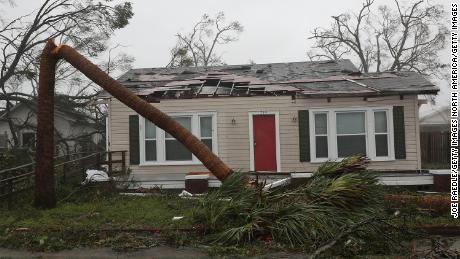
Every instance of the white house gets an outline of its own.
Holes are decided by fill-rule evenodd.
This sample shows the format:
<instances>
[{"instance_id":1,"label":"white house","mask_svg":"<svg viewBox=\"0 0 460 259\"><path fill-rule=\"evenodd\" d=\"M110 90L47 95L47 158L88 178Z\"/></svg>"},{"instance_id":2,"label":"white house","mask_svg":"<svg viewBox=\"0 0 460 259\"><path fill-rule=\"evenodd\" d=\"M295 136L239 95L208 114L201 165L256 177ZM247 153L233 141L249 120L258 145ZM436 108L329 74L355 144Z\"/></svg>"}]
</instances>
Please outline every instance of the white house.
<instances>
[{"instance_id":1,"label":"white house","mask_svg":"<svg viewBox=\"0 0 460 259\"><path fill-rule=\"evenodd\" d=\"M101 135L96 128L94 123L89 120L87 115L81 113L75 110L60 104L60 102L56 102L54 121L56 141L56 153L61 154L64 152L76 152L89 147L93 146L101 140ZM37 106L35 101L30 101L26 102L21 102L12 107L9 114L3 113L0 117L0 148L6 148L14 145L13 138L7 118L11 118L14 123L14 127L19 141L19 146L24 147L34 147L36 139L36 116Z\"/></svg>"},{"instance_id":2,"label":"white house","mask_svg":"<svg viewBox=\"0 0 460 259\"><path fill-rule=\"evenodd\" d=\"M222 160L235 170L271 172L275 175L280 172L313 172L323 161L334 160L354 154L364 154L371 159L369 169L403 175L407 172L416 172L421 169L419 130L419 94L436 94L439 90L421 75L411 72L390 72L361 74L349 60L318 62L302 62L187 68L155 68L133 69L119 78L120 82L156 107L172 116L210 147ZM182 181L188 172L207 171L197 159L176 140L106 92L99 96L108 104L107 141L109 150L129 150L130 168L135 179L154 182Z\"/></svg>"}]
</instances>

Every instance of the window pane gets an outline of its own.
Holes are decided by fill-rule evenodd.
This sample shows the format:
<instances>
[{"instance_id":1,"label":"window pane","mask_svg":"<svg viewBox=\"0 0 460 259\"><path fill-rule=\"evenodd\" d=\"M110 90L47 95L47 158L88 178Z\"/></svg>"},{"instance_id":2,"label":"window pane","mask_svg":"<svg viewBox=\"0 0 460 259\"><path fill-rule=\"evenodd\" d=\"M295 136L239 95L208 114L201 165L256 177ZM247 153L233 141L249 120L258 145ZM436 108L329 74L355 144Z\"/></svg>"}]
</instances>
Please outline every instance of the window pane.
<instances>
[{"instance_id":1,"label":"window pane","mask_svg":"<svg viewBox=\"0 0 460 259\"><path fill-rule=\"evenodd\" d=\"M212 117L208 117L208 116L206 117L200 117L200 131L201 137L212 137Z\"/></svg>"},{"instance_id":2,"label":"window pane","mask_svg":"<svg viewBox=\"0 0 460 259\"><path fill-rule=\"evenodd\" d=\"M7 140L8 142L7 138L7 135L5 134L0 134L0 148L2 147L6 147L7 145Z\"/></svg>"},{"instance_id":3,"label":"window pane","mask_svg":"<svg viewBox=\"0 0 460 259\"><path fill-rule=\"evenodd\" d=\"M146 140L145 143L145 160L148 161L156 161L156 141L154 140Z\"/></svg>"},{"instance_id":4,"label":"window pane","mask_svg":"<svg viewBox=\"0 0 460 259\"><path fill-rule=\"evenodd\" d=\"M353 155L361 154L362 155L366 155L366 142L365 135L355 135L351 136L337 136L338 157L345 157Z\"/></svg>"},{"instance_id":5,"label":"window pane","mask_svg":"<svg viewBox=\"0 0 460 259\"><path fill-rule=\"evenodd\" d=\"M151 122L147 120L145 120L145 138L148 139L155 139L156 137L156 126Z\"/></svg>"},{"instance_id":6,"label":"window pane","mask_svg":"<svg viewBox=\"0 0 460 259\"><path fill-rule=\"evenodd\" d=\"M184 146L178 141L174 139L175 140L165 140L166 156L166 160L169 161L188 161L192 160L192 153Z\"/></svg>"},{"instance_id":7,"label":"window pane","mask_svg":"<svg viewBox=\"0 0 460 259\"><path fill-rule=\"evenodd\" d=\"M327 114L323 113L318 113L320 114L315 114L315 134L327 134Z\"/></svg>"},{"instance_id":8,"label":"window pane","mask_svg":"<svg viewBox=\"0 0 460 259\"><path fill-rule=\"evenodd\" d=\"M342 113L342 112L336 114L337 126L337 133L340 134L354 134L365 133L365 113L363 112L350 112Z\"/></svg>"},{"instance_id":9,"label":"window pane","mask_svg":"<svg viewBox=\"0 0 460 259\"><path fill-rule=\"evenodd\" d=\"M22 136L22 145L25 147L35 147L36 144L35 133L23 133Z\"/></svg>"},{"instance_id":10,"label":"window pane","mask_svg":"<svg viewBox=\"0 0 460 259\"><path fill-rule=\"evenodd\" d=\"M317 136L316 139L316 157L319 158L327 158L328 156L328 149L327 136Z\"/></svg>"},{"instance_id":11,"label":"window pane","mask_svg":"<svg viewBox=\"0 0 460 259\"><path fill-rule=\"evenodd\" d=\"M201 141L206 145L207 145L210 150L212 151L212 139L202 139Z\"/></svg>"},{"instance_id":12,"label":"window pane","mask_svg":"<svg viewBox=\"0 0 460 259\"><path fill-rule=\"evenodd\" d=\"M376 152L376 156L388 156L388 141L386 133L381 135L375 135Z\"/></svg>"},{"instance_id":13,"label":"window pane","mask_svg":"<svg viewBox=\"0 0 460 259\"><path fill-rule=\"evenodd\" d=\"M174 119L180 124L190 131L191 129L191 117L173 117L173 119ZM165 136L167 138L174 138L171 135L165 132L166 133Z\"/></svg>"},{"instance_id":14,"label":"window pane","mask_svg":"<svg viewBox=\"0 0 460 259\"><path fill-rule=\"evenodd\" d=\"M382 111L380 111L374 113L375 123L375 132L378 133L386 133L387 131L387 123L386 112Z\"/></svg>"}]
</instances>

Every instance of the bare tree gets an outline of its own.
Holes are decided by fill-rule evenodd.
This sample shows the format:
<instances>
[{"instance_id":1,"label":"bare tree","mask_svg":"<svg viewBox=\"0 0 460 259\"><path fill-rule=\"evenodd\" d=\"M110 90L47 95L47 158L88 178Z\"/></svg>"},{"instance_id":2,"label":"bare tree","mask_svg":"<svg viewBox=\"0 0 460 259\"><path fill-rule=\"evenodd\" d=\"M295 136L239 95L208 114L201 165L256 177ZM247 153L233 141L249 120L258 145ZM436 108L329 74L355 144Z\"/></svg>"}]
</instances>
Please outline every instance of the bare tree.
<instances>
[{"instance_id":1,"label":"bare tree","mask_svg":"<svg viewBox=\"0 0 460 259\"><path fill-rule=\"evenodd\" d=\"M373 71L379 72L387 70L392 71L414 71L427 75L440 75L440 71L447 66L439 58L439 51L445 48L446 44L447 27L444 23L445 12L441 5L431 5L428 1L418 0L406 6L402 6L399 1L395 0L393 8L387 5L378 6L377 10L372 9L375 0L366 0L357 14L344 13L333 17L333 22L330 28L315 28L311 37L314 41L314 46L308 53L309 58L313 60L350 58L358 61L360 70L366 73Z\"/></svg>"},{"instance_id":2,"label":"bare tree","mask_svg":"<svg viewBox=\"0 0 460 259\"><path fill-rule=\"evenodd\" d=\"M223 64L222 56L216 54L216 47L219 45L224 45L238 40L238 35L243 31L243 27L238 21L234 21L227 23L225 21L225 14L219 11L213 19L208 14L204 14L199 22L196 23L190 33L176 33L177 41L176 46L172 48L170 61L166 67L195 66L206 66Z\"/></svg>"},{"instance_id":3,"label":"bare tree","mask_svg":"<svg viewBox=\"0 0 460 259\"><path fill-rule=\"evenodd\" d=\"M0 104L4 106L4 112L8 115L15 101L24 101L37 96L36 88L38 77L39 54L48 38L57 38L60 42L71 44L86 55L95 59L103 53L107 52L107 44L114 31L126 26L133 14L131 3L125 1L114 5L112 0L97 1L93 0L44 0L41 6L29 14L1 23L0 32ZM78 100L88 99L88 83L81 79L81 74L64 62L59 62L56 71L56 81L58 85L62 86L68 95L75 95ZM14 145L19 145L18 138L14 129L14 122L6 117L12 134ZM27 82L30 89L23 89ZM118 62L123 62L128 59L118 59ZM109 68L114 62L107 63Z\"/></svg>"}]
</instances>

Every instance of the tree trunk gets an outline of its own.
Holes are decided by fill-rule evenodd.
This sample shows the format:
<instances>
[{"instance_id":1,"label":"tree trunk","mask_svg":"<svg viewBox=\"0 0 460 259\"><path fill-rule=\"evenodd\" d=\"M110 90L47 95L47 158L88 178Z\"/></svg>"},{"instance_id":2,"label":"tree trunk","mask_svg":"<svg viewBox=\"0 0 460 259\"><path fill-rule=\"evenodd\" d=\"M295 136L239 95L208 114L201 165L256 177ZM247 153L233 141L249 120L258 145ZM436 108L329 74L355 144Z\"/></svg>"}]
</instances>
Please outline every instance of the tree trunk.
<instances>
[{"instance_id":1,"label":"tree trunk","mask_svg":"<svg viewBox=\"0 0 460 259\"><path fill-rule=\"evenodd\" d=\"M39 92L38 140L37 145L37 176L47 175L47 180L48 186L54 186L54 182L52 170L52 152L53 138L53 108L54 72L57 57L64 59L90 79L100 86L123 103L173 136L193 153L203 164L207 168L221 181L225 180L232 170L222 161L203 143L189 131L173 119L136 95L105 73L95 65L70 47L65 45L56 46L52 40L49 40L42 54L40 73ZM43 187L35 187L41 190ZM43 201L41 197L37 200ZM37 183L44 184L44 182L38 182ZM41 192L36 192L38 196Z\"/></svg>"},{"instance_id":2,"label":"tree trunk","mask_svg":"<svg viewBox=\"0 0 460 259\"><path fill-rule=\"evenodd\" d=\"M54 172L53 168L54 134L54 96L55 74L55 70L58 57L51 52L56 47L53 41L49 40L45 46L40 58L40 68L38 94L37 130L36 157L35 180L35 206L43 208L52 208L56 205Z\"/></svg>"}]
</instances>

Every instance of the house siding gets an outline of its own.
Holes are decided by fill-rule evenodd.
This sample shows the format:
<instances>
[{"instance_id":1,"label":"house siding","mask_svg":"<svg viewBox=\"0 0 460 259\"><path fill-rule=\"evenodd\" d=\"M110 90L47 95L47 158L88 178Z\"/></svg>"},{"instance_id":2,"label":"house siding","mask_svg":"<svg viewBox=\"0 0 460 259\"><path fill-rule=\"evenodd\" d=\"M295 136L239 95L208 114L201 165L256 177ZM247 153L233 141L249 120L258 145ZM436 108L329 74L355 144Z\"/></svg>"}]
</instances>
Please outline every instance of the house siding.
<instances>
[{"instance_id":1,"label":"house siding","mask_svg":"<svg viewBox=\"0 0 460 259\"><path fill-rule=\"evenodd\" d=\"M292 100L290 96L269 97L265 96L249 97L228 97L184 99L162 99L160 103L154 103L153 105L166 113L193 112L217 112L218 156L232 168L237 170L248 171L250 166L249 141L249 112L279 112L280 156L281 172L296 172L313 171L318 167L319 163L300 162L298 121L292 118L297 118L299 110L308 110L314 108L378 107L383 106L404 106L404 116L406 148L406 159L402 160L371 162L369 168L377 170L415 170L420 169L420 150L418 122L418 103L416 95L410 95L401 100L399 96L391 96L365 99L361 97L351 98L331 98L329 103L326 98L299 98ZM129 114L134 116L135 112L114 98L109 98L108 136L110 150L129 150ZM158 180L183 180L184 174L191 171L207 171L202 165L170 165L164 166L158 165L152 166L132 165L130 167L134 176L138 179L143 180L153 179ZM235 119L236 123L232 125L232 119Z\"/></svg>"}]
</instances>

